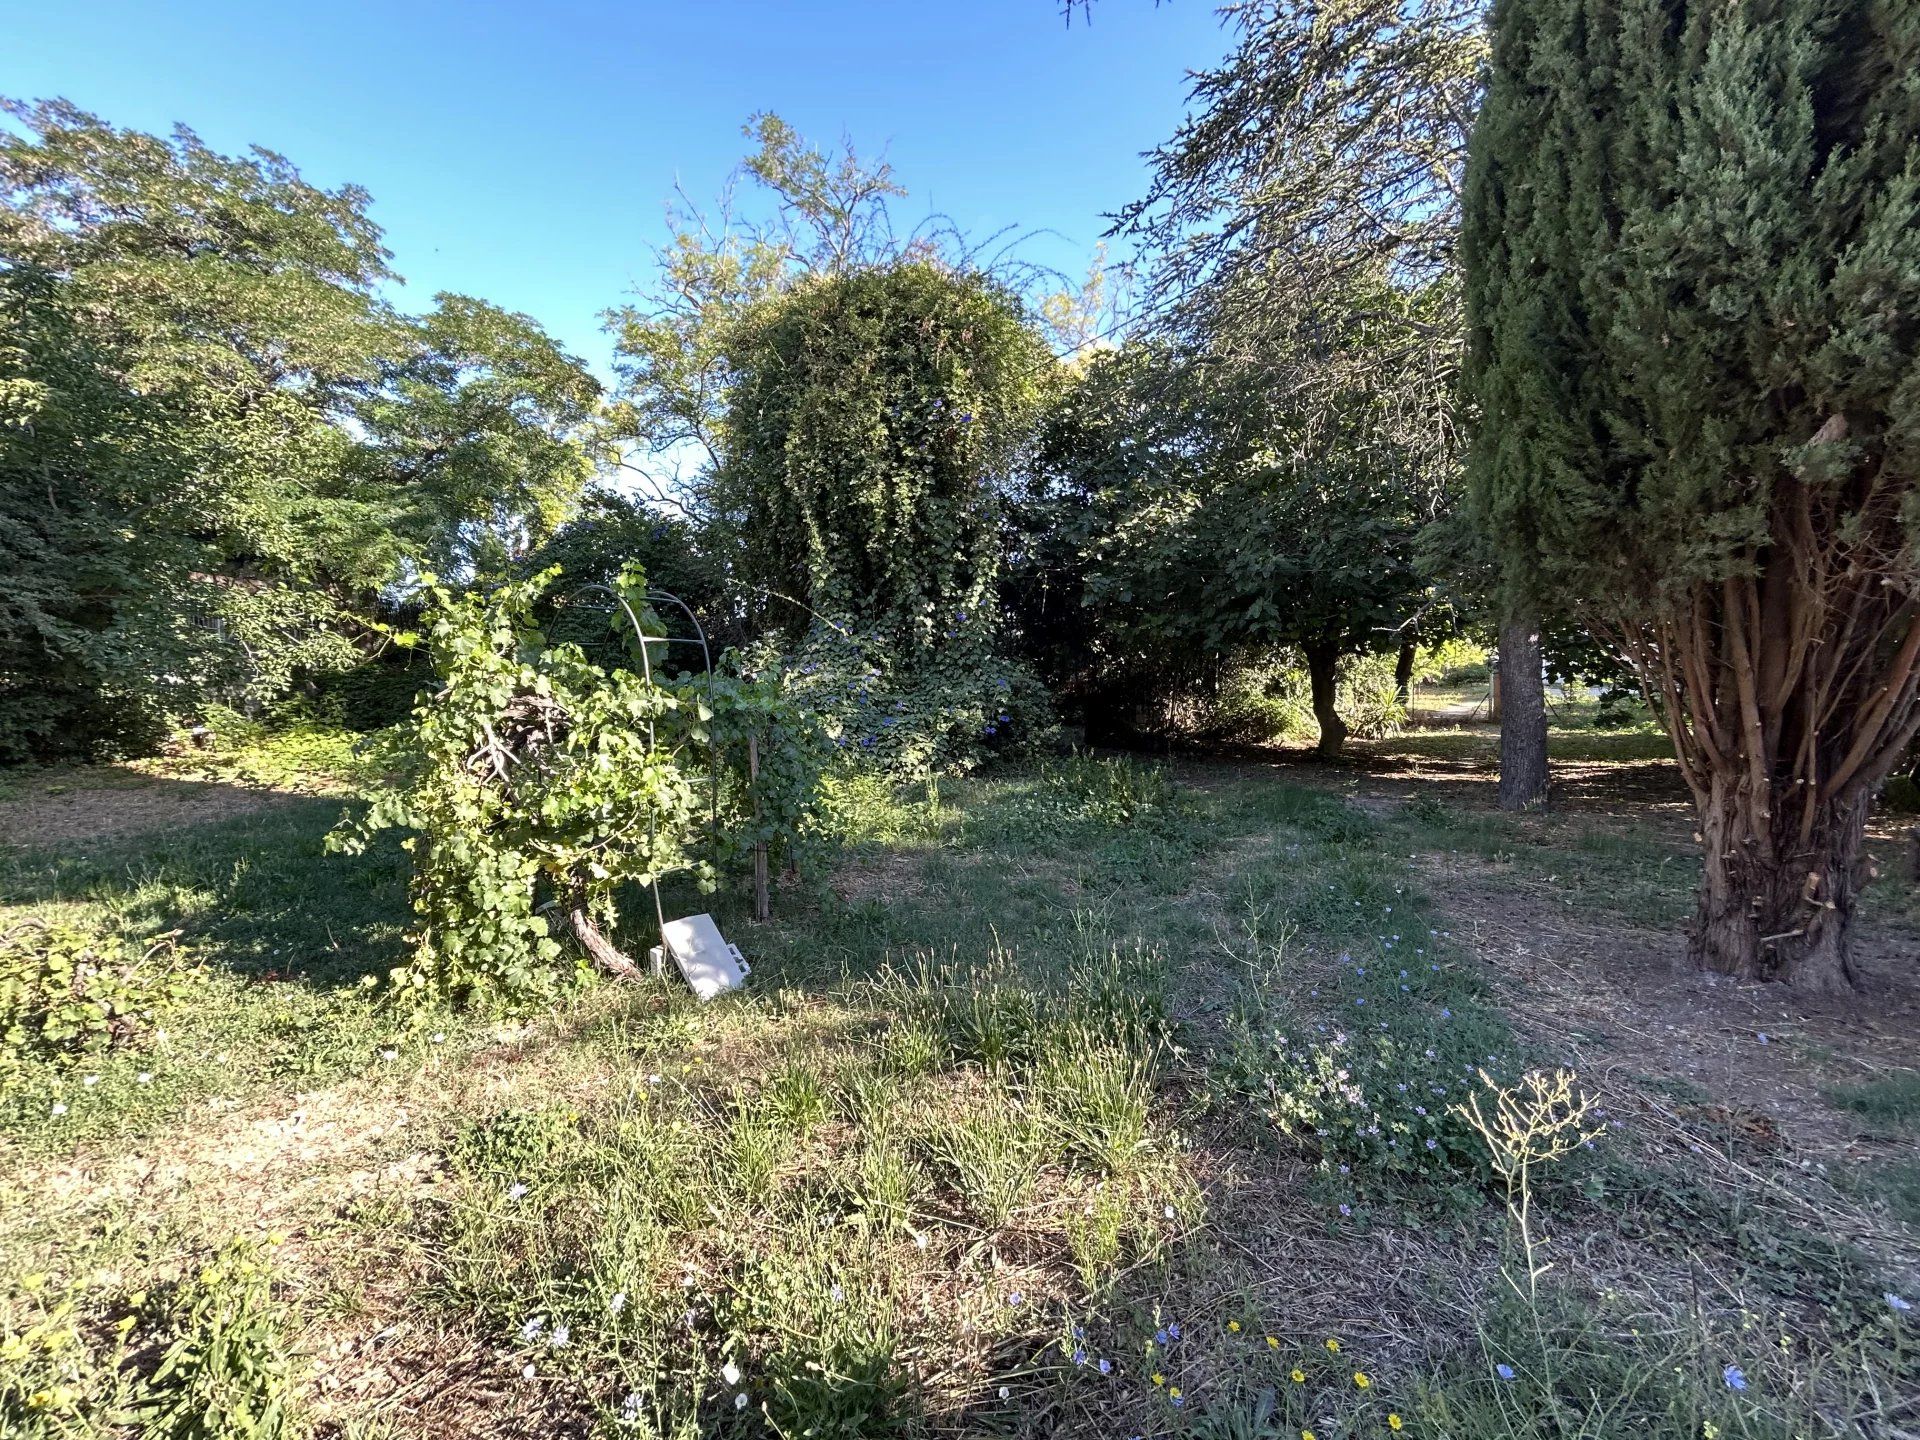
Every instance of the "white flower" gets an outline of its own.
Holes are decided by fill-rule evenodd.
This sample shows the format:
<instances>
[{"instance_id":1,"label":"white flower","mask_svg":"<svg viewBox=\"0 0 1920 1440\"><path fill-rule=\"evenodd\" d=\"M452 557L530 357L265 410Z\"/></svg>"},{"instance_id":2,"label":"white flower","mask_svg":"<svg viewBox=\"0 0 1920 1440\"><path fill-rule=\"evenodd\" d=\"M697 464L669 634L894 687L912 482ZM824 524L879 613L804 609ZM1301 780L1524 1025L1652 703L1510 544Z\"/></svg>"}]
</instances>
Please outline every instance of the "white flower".
<instances>
[{"instance_id":1,"label":"white flower","mask_svg":"<svg viewBox=\"0 0 1920 1440\"><path fill-rule=\"evenodd\" d=\"M1010 1387L1003 1386L998 1389L998 1395L1001 1400L1005 1400L1010 1398Z\"/></svg>"},{"instance_id":2,"label":"white flower","mask_svg":"<svg viewBox=\"0 0 1920 1440\"><path fill-rule=\"evenodd\" d=\"M536 1371L535 1365L530 1362L523 1366L521 1373L524 1379L532 1380L535 1377Z\"/></svg>"},{"instance_id":3,"label":"white flower","mask_svg":"<svg viewBox=\"0 0 1920 1440\"><path fill-rule=\"evenodd\" d=\"M565 1348L570 1343L570 1327L563 1323L555 1326L550 1337L550 1346L555 1349Z\"/></svg>"},{"instance_id":4,"label":"white flower","mask_svg":"<svg viewBox=\"0 0 1920 1440\"><path fill-rule=\"evenodd\" d=\"M1175 1207L1171 1205L1166 1205L1163 1211L1164 1217L1168 1220L1172 1220L1176 1218L1176 1212Z\"/></svg>"},{"instance_id":5,"label":"white flower","mask_svg":"<svg viewBox=\"0 0 1920 1440\"><path fill-rule=\"evenodd\" d=\"M1896 1311L1901 1312L1909 1311L1913 1308L1912 1303L1896 1293L1887 1292L1884 1297L1888 1305Z\"/></svg>"},{"instance_id":6,"label":"white flower","mask_svg":"<svg viewBox=\"0 0 1920 1440\"><path fill-rule=\"evenodd\" d=\"M623 1291L618 1291L608 1301L610 1313L617 1316L623 1311L627 1302L627 1294Z\"/></svg>"},{"instance_id":7,"label":"white flower","mask_svg":"<svg viewBox=\"0 0 1920 1440\"><path fill-rule=\"evenodd\" d=\"M523 1182L516 1181L508 1189L506 1193L509 1200L516 1201L524 1197L528 1192L528 1186Z\"/></svg>"},{"instance_id":8,"label":"white flower","mask_svg":"<svg viewBox=\"0 0 1920 1440\"><path fill-rule=\"evenodd\" d=\"M536 1316L526 1321L521 1328L520 1334L522 1341L532 1341L538 1337L544 1327L544 1317Z\"/></svg>"},{"instance_id":9,"label":"white flower","mask_svg":"<svg viewBox=\"0 0 1920 1440\"><path fill-rule=\"evenodd\" d=\"M661 1075L656 1072L649 1074L646 1078L647 1085L658 1085L661 1081Z\"/></svg>"},{"instance_id":10,"label":"white flower","mask_svg":"<svg viewBox=\"0 0 1920 1440\"><path fill-rule=\"evenodd\" d=\"M100 1079L99 1075L95 1074L91 1074L83 1077L83 1086L90 1087L97 1085Z\"/></svg>"},{"instance_id":11,"label":"white flower","mask_svg":"<svg viewBox=\"0 0 1920 1440\"><path fill-rule=\"evenodd\" d=\"M52 1105L50 1111L51 1115L58 1116L66 1114L68 1110L68 1106L63 1102L55 1101Z\"/></svg>"},{"instance_id":12,"label":"white flower","mask_svg":"<svg viewBox=\"0 0 1920 1440\"><path fill-rule=\"evenodd\" d=\"M397 1050L390 1048L380 1051L380 1056L383 1061L391 1061L397 1058Z\"/></svg>"},{"instance_id":13,"label":"white flower","mask_svg":"<svg viewBox=\"0 0 1920 1440\"><path fill-rule=\"evenodd\" d=\"M437 1045L443 1043L445 1038L443 1032L436 1032L430 1037L432 1043Z\"/></svg>"},{"instance_id":14,"label":"white flower","mask_svg":"<svg viewBox=\"0 0 1920 1440\"><path fill-rule=\"evenodd\" d=\"M748 1396L743 1391L735 1394L734 1404L737 1411L744 1410L748 1403Z\"/></svg>"},{"instance_id":15,"label":"white flower","mask_svg":"<svg viewBox=\"0 0 1920 1440\"><path fill-rule=\"evenodd\" d=\"M927 1249L928 1245L928 1239L925 1233L915 1233L914 1237L914 1242L917 1248L923 1250Z\"/></svg>"},{"instance_id":16,"label":"white flower","mask_svg":"<svg viewBox=\"0 0 1920 1440\"><path fill-rule=\"evenodd\" d=\"M140 1072L136 1077L136 1083L142 1085L147 1085L151 1084L153 1077L151 1072Z\"/></svg>"},{"instance_id":17,"label":"white flower","mask_svg":"<svg viewBox=\"0 0 1920 1440\"><path fill-rule=\"evenodd\" d=\"M723 1367L721 1373L723 1380L730 1386L738 1385L741 1377L741 1372L733 1362L729 1361Z\"/></svg>"},{"instance_id":18,"label":"white flower","mask_svg":"<svg viewBox=\"0 0 1920 1440\"><path fill-rule=\"evenodd\" d=\"M834 1302L838 1303L843 1302L845 1298L843 1288L840 1284L836 1283L831 1286L831 1297Z\"/></svg>"}]
</instances>

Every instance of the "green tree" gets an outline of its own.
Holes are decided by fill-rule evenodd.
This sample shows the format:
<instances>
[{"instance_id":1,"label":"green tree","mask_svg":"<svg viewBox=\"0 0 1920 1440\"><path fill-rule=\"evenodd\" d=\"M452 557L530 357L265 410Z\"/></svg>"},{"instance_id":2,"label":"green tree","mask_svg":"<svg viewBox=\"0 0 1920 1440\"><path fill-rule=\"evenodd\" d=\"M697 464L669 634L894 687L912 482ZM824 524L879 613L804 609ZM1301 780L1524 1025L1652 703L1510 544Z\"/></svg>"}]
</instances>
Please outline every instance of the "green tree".
<instances>
[{"instance_id":1,"label":"green tree","mask_svg":"<svg viewBox=\"0 0 1920 1440\"><path fill-rule=\"evenodd\" d=\"M469 297L442 293L426 316L401 322L403 351L385 366L381 386L354 408L364 442L355 456L373 504L389 514L396 547L443 574L494 575L549 537L572 513L595 469L594 425L601 389L579 360L565 353L533 319Z\"/></svg>"},{"instance_id":2,"label":"green tree","mask_svg":"<svg viewBox=\"0 0 1920 1440\"><path fill-rule=\"evenodd\" d=\"M1516 590L1584 617L1627 655L1668 729L1699 815L1706 864L1691 944L1694 961L1713 971L1840 991L1856 981L1847 936L1862 878L1862 836L1873 794L1920 725L1920 364L1920 10L1868 0L1768 0L1743 6L1503 0L1496 10L1490 90L1474 138L1466 205L1471 388L1481 410L1471 459L1474 504Z\"/></svg>"},{"instance_id":3,"label":"green tree","mask_svg":"<svg viewBox=\"0 0 1920 1440\"><path fill-rule=\"evenodd\" d=\"M221 156L183 128L168 139L117 129L61 101L4 106L16 128L0 129L0 483L0 755L142 744L163 723L215 699L241 704L275 697L297 676L352 663L357 610L398 574L402 559L469 547L477 520L499 527L502 501L546 521L580 483L579 426L593 383L524 320L454 296L418 323L397 315L376 292L393 277L363 190L314 188L279 155Z\"/></svg>"},{"instance_id":4,"label":"green tree","mask_svg":"<svg viewBox=\"0 0 1920 1440\"><path fill-rule=\"evenodd\" d=\"M1290 405L1243 369L1143 343L1095 360L1051 415L1041 441L1037 489L1022 506L1031 515L1018 563L1030 633L1056 654L1054 673L1100 707L1208 693L1233 663L1295 645L1306 659L1323 754L1338 754L1347 733L1335 703L1338 670L1344 656L1399 646L1399 638L1426 603L1428 586L1415 565L1414 543L1443 493L1420 448L1397 444L1384 396L1353 390L1310 412Z\"/></svg>"},{"instance_id":5,"label":"green tree","mask_svg":"<svg viewBox=\"0 0 1920 1440\"><path fill-rule=\"evenodd\" d=\"M1261 396L1254 427L1271 451L1263 504L1228 498L1256 527L1239 538L1281 546L1271 557L1235 553L1224 590L1237 597L1250 630L1265 627L1269 603L1297 611L1275 627L1312 660L1325 746L1338 750L1342 727L1333 707L1333 668L1344 649L1378 643L1376 596L1410 591L1402 542L1375 549L1376 527L1435 518L1449 501L1458 454L1451 419L1463 331L1457 270L1458 194L1485 43L1481 0L1340 0L1241 0L1222 9L1234 46L1221 65L1193 77L1191 116L1155 154L1149 193L1120 216L1148 260L1145 304L1160 330L1220 382ZM1396 604L1408 664L1417 606ZM1345 593L1359 607L1346 622L1325 607Z\"/></svg>"}]
</instances>

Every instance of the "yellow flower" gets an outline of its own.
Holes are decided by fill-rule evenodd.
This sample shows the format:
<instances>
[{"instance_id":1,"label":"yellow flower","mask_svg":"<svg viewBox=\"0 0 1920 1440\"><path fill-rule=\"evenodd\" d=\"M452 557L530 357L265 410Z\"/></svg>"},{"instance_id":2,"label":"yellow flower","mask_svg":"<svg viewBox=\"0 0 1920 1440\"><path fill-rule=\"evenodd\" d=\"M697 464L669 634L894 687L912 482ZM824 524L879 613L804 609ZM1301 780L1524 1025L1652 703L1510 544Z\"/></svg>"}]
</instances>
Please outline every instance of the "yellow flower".
<instances>
[{"instance_id":1,"label":"yellow flower","mask_svg":"<svg viewBox=\"0 0 1920 1440\"><path fill-rule=\"evenodd\" d=\"M1396 1413L1390 1413L1387 1418L1387 1422L1390 1429L1397 1432L1403 1429L1403 1422L1401 1417Z\"/></svg>"},{"instance_id":2,"label":"yellow flower","mask_svg":"<svg viewBox=\"0 0 1920 1440\"><path fill-rule=\"evenodd\" d=\"M1307 1378L1303 1370L1296 1368L1292 1370L1290 1377L1293 1382L1297 1384L1303 1384Z\"/></svg>"},{"instance_id":3,"label":"yellow flower","mask_svg":"<svg viewBox=\"0 0 1920 1440\"><path fill-rule=\"evenodd\" d=\"M1235 1320L1229 1320L1227 1329L1232 1333L1239 1333L1242 1327L1239 1321Z\"/></svg>"},{"instance_id":4,"label":"yellow flower","mask_svg":"<svg viewBox=\"0 0 1920 1440\"><path fill-rule=\"evenodd\" d=\"M1175 1386L1168 1389L1168 1393L1171 1398L1179 1398L1182 1393L1180 1387Z\"/></svg>"},{"instance_id":5,"label":"yellow flower","mask_svg":"<svg viewBox=\"0 0 1920 1440\"><path fill-rule=\"evenodd\" d=\"M1277 1350L1279 1343L1275 1336L1269 1335L1265 1337L1267 1345L1271 1349Z\"/></svg>"},{"instance_id":6,"label":"yellow flower","mask_svg":"<svg viewBox=\"0 0 1920 1440\"><path fill-rule=\"evenodd\" d=\"M1365 1372L1357 1371L1353 1373L1353 1379L1355 1386L1363 1390L1369 1388L1372 1383L1369 1376Z\"/></svg>"},{"instance_id":7,"label":"yellow flower","mask_svg":"<svg viewBox=\"0 0 1920 1440\"><path fill-rule=\"evenodd\" d=\"M1163 1373L1157 1372L1151 1377L1152 1383L1157 1387L1165 1385L1165 1377Z\"/></svg>"},{"instance_id":8,"label":"yellow flower","mask_svg":"<svg viewBox=\"0 0 1920 1440\"><path fill-rule=\"evenodd\" d=\"M1338 1353L1341 1347L1339 1341L1335 1338L1329 1337L1325 1342L1325 1346L1328 1351L1334 1353Z\"/></svg>"},{"instance_id":9,"label":"yellow flower","mask_svg":"<svg viewBox=\"0 0 1920 1440\"><path fill-rule=\"evenodd\" d=\"M1301 1433L1301 1440L1318 1440L1314 1432L1310 1430L1303 1430Z\"/></svg>"}]
</instances>

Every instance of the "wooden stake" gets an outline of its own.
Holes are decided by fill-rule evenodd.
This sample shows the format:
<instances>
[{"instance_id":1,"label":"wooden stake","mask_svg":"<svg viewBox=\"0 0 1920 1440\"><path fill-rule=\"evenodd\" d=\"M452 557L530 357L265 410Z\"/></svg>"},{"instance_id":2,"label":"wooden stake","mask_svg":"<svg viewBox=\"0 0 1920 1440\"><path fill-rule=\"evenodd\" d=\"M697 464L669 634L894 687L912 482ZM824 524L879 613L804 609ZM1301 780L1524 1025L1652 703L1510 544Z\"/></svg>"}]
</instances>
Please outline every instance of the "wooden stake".
<instances>
[{"instance_id":1,"label":"wooden stake","mask_svg":"<svg viewBox=\"0 0 1920 1440\"><path fill-rule=\"evenodd\" d=\"M770 919L768 855L764 839L756 842L753 854L754 918L757 923L767 923ZM758 763L757 736L748 735L748 756L750 785L755 787L754 819L757 830L760 819L760 809L757 791Z\"/></svg>"}]
</instances>

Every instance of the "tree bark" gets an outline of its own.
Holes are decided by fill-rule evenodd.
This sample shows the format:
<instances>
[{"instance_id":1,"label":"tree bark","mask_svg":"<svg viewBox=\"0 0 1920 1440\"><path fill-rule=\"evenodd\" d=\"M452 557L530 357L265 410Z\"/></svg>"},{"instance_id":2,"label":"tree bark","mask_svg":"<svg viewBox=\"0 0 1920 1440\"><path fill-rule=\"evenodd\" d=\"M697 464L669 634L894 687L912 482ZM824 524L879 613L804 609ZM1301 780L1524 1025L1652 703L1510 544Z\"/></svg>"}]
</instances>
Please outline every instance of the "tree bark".
<instances>
[{"instance_id":1,"label":"tree bark","mask_svg":"<svg viewBox=\"0 0 1920 1440\"><path fill-rule=\"evenodd\" d=\"M1779 813L1778 820L1754 809L1753 793L1737 776L1717 778L1700 813L1706 865L1690 936L1690 956L1698 968L1740 978L1765 981L1790 980L1797 989L1843 995L1858 989L1859 977L1849 958L1847 936L1863 876L1863 842L1869 807L1865 795L1843 803L1814 803L1811 826L1802 838L1802 815L1768 795L1760 802ZM1767 845L1746 837L1769 836Z\"/></svg>"},{"instance_id":2,"label":"tree bark","mask_svg":"<svg viewBox=\"0 0 1920 1440\"><path fill-rule=\"evenodd\" d=\"M1341 753L1348 731L1337 710L1337 668L1339 657L1338 646L1331 642L1314 642L1303 647L1309 673L1312 706L1320 731L1317 753L1323 757L1336 757Z\"/></svg>"},{"instance_id":3,"label":"tree bark","mask_svg":"<svg viewBox=\"0 0 1920 1440\"><path fill-rule=\"evenodd\" d=\"M642 968L610 941L597 925L583 896L575 896L569 906L567 917L570 931L597 968L618 978L637 979L642 977Z\"/></svg>"},{"instance_id":4,"label":"tree bark","mask_svg":"<svg viewBox=\"0 0 1920 1440\"><path fill-rule=\"evenodd\" d=\"M1502 810L1523 811L1544 805L1548 797L1547 727L1539 625L1536 616L1512 613L1502 624L1499 635L1498 662L1500 745L1498 800Z\"/></svg>"},{"instance_id":5,"label":"tree bark","mask_svg":"<svg viewBox=\"0 0 1920 1440\"><path fill-rule=\"evenodd\" d=\"M1411 710L1411 685L1416 653L1416 644L1409 641L1401 645L1396 661L1394 676L1396 702L1404 710Z\"/></svg>"}]
</instances>

